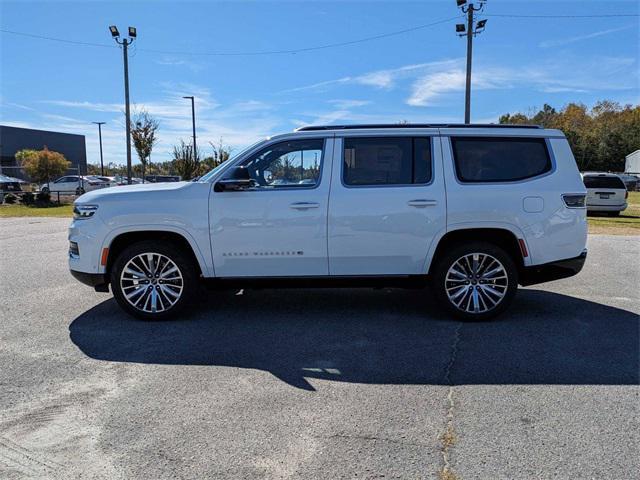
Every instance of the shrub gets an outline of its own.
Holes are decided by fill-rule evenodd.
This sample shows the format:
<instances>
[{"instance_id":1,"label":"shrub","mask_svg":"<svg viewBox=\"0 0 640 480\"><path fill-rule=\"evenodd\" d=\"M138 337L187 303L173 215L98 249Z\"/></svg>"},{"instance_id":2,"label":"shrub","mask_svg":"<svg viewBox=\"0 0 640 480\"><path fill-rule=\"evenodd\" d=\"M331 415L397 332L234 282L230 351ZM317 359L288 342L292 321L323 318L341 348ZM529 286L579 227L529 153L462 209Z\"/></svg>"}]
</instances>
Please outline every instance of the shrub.
<instances>
[{"instance_id":1,"label":"shrub","mask_svg":"<svg viewBox=\"0 0 640 480\"><path fill-rule=\"evenodd\" d=\"M33 193L31 192L26 192L21 196L21 200L22 204L27 205L32 205L35 201L35 197Z\"/></svg>"},{"instance_id":2,"label":"shrub","mask_svg":"<svg viewBox=\"0 0 640 480\"><path fill-rule=\"evenodd\" d=\"M17 202L18 198L17 196L11 193L9 193L4 196L4 203L9 204L14 204Z\"/></svg>"},{"instance_id":3,"label":"shrub","mask_svg":"<svg viewBox=\"0 0 640 480\"><path fill-rule=\"evenodd\" d=\"M35 201L37 205L41 206L45 205L49 205L51 202L51 198L50 193L46 192L38 192L36 195Z\"/></svg>"},{"instance_id":4,"label":"shrub","mask_svg":"<svg viewBox=\"0 0 640 480\"><path fill-rule=\"evenodd\" d=\"M61 154L57 152L48 150L46 145L43 150L38 151L34 150L22 150L16 153L16 158L29 176L38 183L48 182L50 178L54 178L62 175L67 171L70 166L70 162Z\"/></svg>"}]
</instances>

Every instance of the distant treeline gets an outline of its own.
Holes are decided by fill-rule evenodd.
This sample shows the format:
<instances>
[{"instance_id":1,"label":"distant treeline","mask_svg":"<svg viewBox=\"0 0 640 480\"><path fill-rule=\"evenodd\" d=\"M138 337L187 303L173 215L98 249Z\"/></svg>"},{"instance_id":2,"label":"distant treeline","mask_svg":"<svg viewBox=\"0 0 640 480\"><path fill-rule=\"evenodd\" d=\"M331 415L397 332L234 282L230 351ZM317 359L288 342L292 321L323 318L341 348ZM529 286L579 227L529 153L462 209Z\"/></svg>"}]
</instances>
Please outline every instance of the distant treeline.
<instances>
[{"instance_id":1,"label":"distant treeline","mask_svg":"<svg viewBox=\"0 0 640 480\"><path fill-rule=\"evenodd\" d=\"M583 104L569 103L559 111L547 104L537 112L506 114L500 117L499 122L503 124L534 124L562 130L568 139L580 170L624 172L625 156L640 148L640 105L627 105L623 106L616 102L604 100L597 103L590 109Z\"/></svg>"}]
</instances>

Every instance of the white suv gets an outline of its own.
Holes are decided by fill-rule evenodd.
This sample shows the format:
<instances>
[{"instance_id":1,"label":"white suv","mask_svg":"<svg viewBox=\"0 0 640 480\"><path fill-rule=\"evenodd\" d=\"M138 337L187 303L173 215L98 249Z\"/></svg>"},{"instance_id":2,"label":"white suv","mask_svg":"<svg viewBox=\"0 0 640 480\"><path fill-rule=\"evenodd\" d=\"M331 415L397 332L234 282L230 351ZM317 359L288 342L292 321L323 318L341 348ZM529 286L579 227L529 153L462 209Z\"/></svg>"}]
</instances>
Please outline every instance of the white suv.
<instances>
[{"instance_id":1,"label":"white suv","mask_svg":"<svg viewBox=\"0 0 640 480\"><path fill-rule=\"evenodd\" d=\"M69 232L69 263L72 275L100 291L108 291L108 284L122 309L144 319L168 317L186 305L203 283L215 288L343 286L391 286L422 287L430 283L446 310L468 321L488 319L503 311L514 297L518 284L527 285L567 277L580 271L586 258L586 191L567 141L561 131L519 126L485 125L419 125L361 125L306 127L259 142L194 182L133 185L87 193L75 201L75 217Z\"/></svg>"},{"instance_id":2,"label":"white suv","mask_svg":"<svg viewBox=\"0 0 640 480\"><path fill-rule=\"evenodd\" d=\"M610 173L592 173L583 173L583 181L587 190L586 204L588 212L603 212L613 216L617 216L627 208L628 191L623 181L618 175Z\"/></svg>"}]
</instances>

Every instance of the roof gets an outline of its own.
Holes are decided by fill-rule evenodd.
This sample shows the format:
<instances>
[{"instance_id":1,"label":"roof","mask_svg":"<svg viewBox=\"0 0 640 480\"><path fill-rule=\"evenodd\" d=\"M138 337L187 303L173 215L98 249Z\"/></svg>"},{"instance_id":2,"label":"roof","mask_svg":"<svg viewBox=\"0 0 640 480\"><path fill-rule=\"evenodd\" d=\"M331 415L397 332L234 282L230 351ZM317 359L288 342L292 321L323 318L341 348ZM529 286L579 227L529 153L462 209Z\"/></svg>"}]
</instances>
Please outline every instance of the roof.
<instances>
[{"instance_id":1,"label":"roof","mask_svg":"<svg viewBox=\"0 0 640 480\"><path fill-rule=\"evenodd\" d=\"M502 128L533 129L540 129L543 127L536 125L493 124L430 124L416 123L412 124L408 123L406 124L360 124L338 125L314 125L297 128L295 131L310 131L333 130L346 130L369 129L405 129L428 128L494 128L498 129Z\"/></svg>"}]
</instances>

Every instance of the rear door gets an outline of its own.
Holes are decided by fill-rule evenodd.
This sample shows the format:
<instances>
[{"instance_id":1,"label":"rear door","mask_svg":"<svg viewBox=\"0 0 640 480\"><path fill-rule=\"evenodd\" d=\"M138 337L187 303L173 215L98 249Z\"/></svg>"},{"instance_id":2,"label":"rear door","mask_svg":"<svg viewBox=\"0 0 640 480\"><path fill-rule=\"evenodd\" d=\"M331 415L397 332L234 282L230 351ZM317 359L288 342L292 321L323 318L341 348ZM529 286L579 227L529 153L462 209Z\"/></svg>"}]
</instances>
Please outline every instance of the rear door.
<instances>
[{"instance_id":1,"label":"rear door","mask_svg":"<svg viewBox=\"0 0 640 480\"><path fill-rule=\"evenodd\" d=\"M444 181L442 175L440 152L440 141L436 130L413 135L348 135L336 138L328 223L329 241L329 273L336 276L367 275L400 275L423 274L427 252L434 238L445 229L446 215Z\"/></svg>"},{"instance_id":2,"label":"rear door","mask_svg":"<svg viewBox=\"0 0 640 480\"><path fill-rule=\"evenodd\" d=\"M625 204L626 188L623 181L618 176L604 175L585 175L583 179L587 192L587 206L618 206Z\"/></svg>"}]
</instances>

